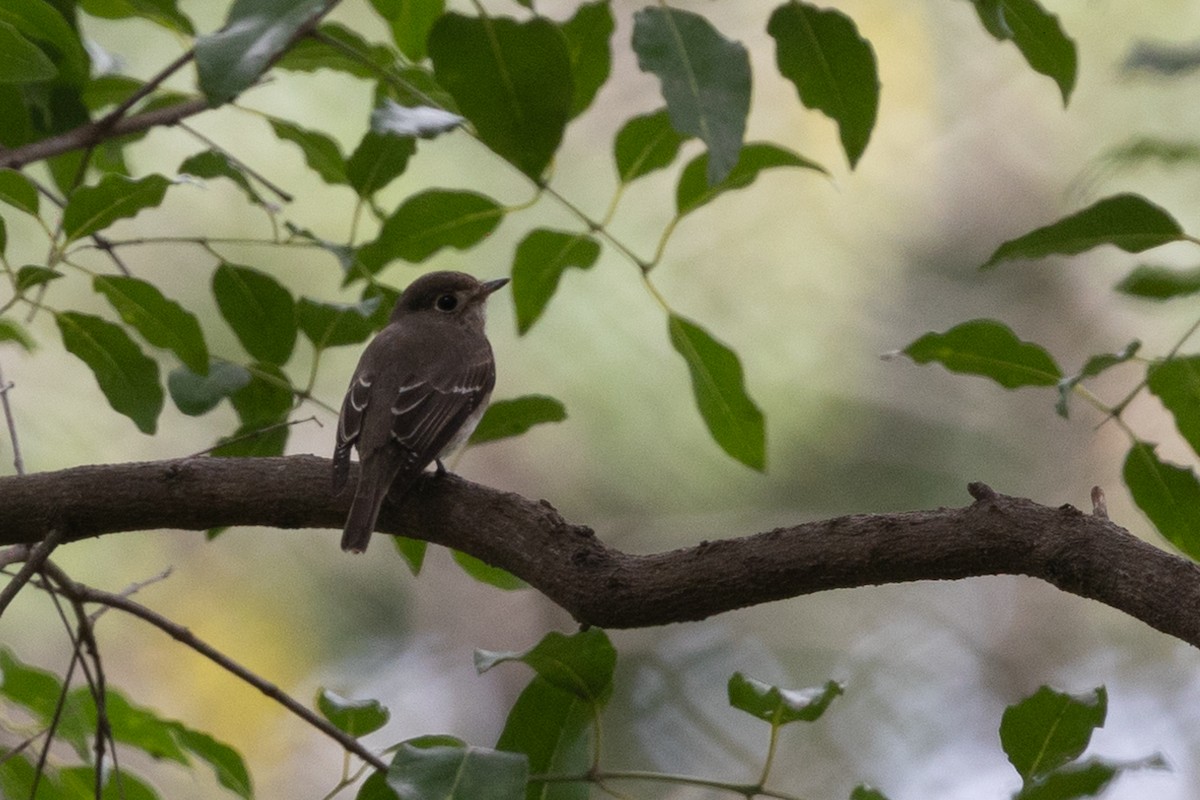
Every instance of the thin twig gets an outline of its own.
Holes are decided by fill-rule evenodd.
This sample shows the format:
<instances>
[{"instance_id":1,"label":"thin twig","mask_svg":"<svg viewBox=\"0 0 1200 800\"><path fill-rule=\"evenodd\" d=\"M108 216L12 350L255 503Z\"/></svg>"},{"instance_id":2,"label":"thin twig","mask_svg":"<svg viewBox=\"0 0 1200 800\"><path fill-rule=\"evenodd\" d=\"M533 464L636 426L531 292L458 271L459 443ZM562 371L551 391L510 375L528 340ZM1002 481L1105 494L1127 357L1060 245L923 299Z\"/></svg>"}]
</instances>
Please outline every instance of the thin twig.
<instances>
[{"instance_id":1,"label":"thin twig","mask_svg":"<svg viewBox=\"0 0 1200 800\"><path fill-rule=\"evenodd\" d=\"M63 531L57 527L50 530L46 537L31 548L20 571L0 591L0 617L20 590L31 578L35 574L41 570L47 559L63 538Z\"/></svg>"},{"instance_id":2,"label":"thin twig","mask_svg":"<svg viewBox=\"0 0 1200 800\"><path fill-rule=\"evenodd\" d=\"M103 130L110 128L128 112L135 104L158 88L166 79L192 61L196 51L192 48L170 63L154 76L143 84L110 112L96 122L97 126Z\"/></svg>"},{"instance_id":3,"label":"thin twig","mask_svg":"<svg viewBox=\"0 0 1200 800\"><path fill-rule=\"evenodd\" d=\"M218 448L237 442L262 436L277 429L310 422L315 422L319 427L323 427L315 415L302 419L275 423L217 443L208 448L196 452L184 457L184 459L194 458L206 455Z\"/></svg>"},{"instance_id":4,"label":"thin twig","mask_svg":"<svg viewBox=\"0 0 1200 800\"><path fill-rule=\"evenodd\" d=\"M2 368L0 366L0 406L2 406L13 450L14 465L17 475L25 475L23 460L20 449L15 421L10 404L8 394L14 385L5 381ZM0 612L2 612L2 606L0 606Z\"/></svg>"},{"instance_id":5,"label":"thin twig","mask_svg":"<svg viewBox=\"0 0 1200 800\"><path fill-rule=\"evenodd\" d=\"M259 172L236 157L232 153L204 134L185 123L179 122L178 127L208 146L213 150L219 152L235 166L257 181L264 187L285 202L289 203L294 200L294 196L271 181Z\"/></svg>"}]
</instances>

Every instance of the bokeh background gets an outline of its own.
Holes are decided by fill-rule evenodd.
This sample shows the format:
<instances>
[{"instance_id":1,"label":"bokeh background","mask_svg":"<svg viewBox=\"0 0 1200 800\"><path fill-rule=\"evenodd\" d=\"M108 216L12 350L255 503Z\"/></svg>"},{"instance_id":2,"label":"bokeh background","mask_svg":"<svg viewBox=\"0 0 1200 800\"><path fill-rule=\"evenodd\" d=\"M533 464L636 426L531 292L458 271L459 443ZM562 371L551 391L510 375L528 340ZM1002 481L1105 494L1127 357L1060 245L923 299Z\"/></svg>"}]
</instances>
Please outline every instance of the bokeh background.
<instances>
[{"instance_id":1,"label":"bokeh background","mask_svg":"<svg viewBox=\"0 0 1200 800\"><path fill-rule=\"evenodd\" d=\"M748 138L774 140L828 166L833 177L781 169L691 215L680 225L652 279L669 302L736 350L768 425L768 471L760 475L727 458L709 438L694 407L685 366L670 347L663 313L630 264L608 249L592 270L568 272L542 320L518 338L508 295L492 300L489 326L500 369L496 398L544 392L565 402L569 420L467 452L454 467L467 478L549 502L617 548L647 553L838 514L966 504L969 480L1049 504L1087 505L1092 485L1106 489L1111 517L1141 536L1160 541L1124 493L1119 474L1128 440L1081 404L1067 421L1053 414L1053 390L1005 391L989 382L883 357L924 333L991 316L1050 349L1067 371L1139 337L1147 354L1164 353L1193 319L1195 302L1149 307L1110 289L1136 262L1113 249L980 273L976 268L1002 242L1118 190L1136 191L1165 206L1192 232L1200 230L1195 174L1187 165L1128 167L1105 155L1139 134L1190 140L1200 121L1200 75L1166 78L1121 66L1139 42L1187 44L1200 28L1200 6L1190 0L1046 0L1080 48L1079 83L1067 109L1053 81L1031 71L1013 46L991 40L965 0L838 1L875 47L883 89L877 128L857 170L849 172L831 121L800 106L792 86L777 76L765 21L774 3L683 2L750 48L756 78ZM1020 783L998 745L1001 711L1045 682L1073 692L1107 685L1111 711L1090 752L1118 760L1162 752L1175 771L1127 775L1105 797L1192 798L1200 781L1200 658L1194 650L1116 612L1027 579L1006 577L837 591L732 613L701 623L610 634L620 650L616 690L605 723L605 764L750 781L765 754L767 727L726 707L725 682L734 670L794 688L843 679L848 691L821 721L785 731L774 784L805 797L843 797L862 780L896 798L1006 798ZM359 559L340 553L337 532L236 529L210 542L195 532L136 533L71 545L55 556L78 579L113 590L171 569L138 598L305 701L321 687L387 704L393 719L367 741L380 746L423 733L447 733L490 746L528 673L517 664L475 675L473 649L525 649L549 630L573 630L569 617L531 590L506 593L471 581L439 550L416 579L382 538ZM163 634L111 612L98 628L110 682L145 704L232 743L247 756L260 797L320 797L335 784L344 760L336 746ZM229 409L194 420L168 406L152 438L109 409L86 366L63 351L48 314L32 324L41 345L35 355L0 348L27 470L42 471L89 463L174 458L203 450L236 425ZM347 238L354 197L311 176L295 147L276 140L259 111L332 133L349 153L366 128L372 87L340 75L275 73L264 86L188 123L297 196L282 215L328 239ZM662 106L656 79L639 72L628 44L635 3L615 0L614 73L589 112L569 128L553 185L596 217L616 188L610 142L627 117ZM118 228L113 237L204 236L270 238L268 220L225 181L173 188L166 205ZM529 184L475 141L459 133L421 144L406 174L380 196L385 209L427 185L466 187L515 205L530 199ZM200 316L213 351L244 358L208 293L214 258L199 247L175 243L124 248L125 261ZM484 278L507 274L514 246L535 225L572 227L574 221L546 198L468 252L444 251L422 265L393 264L382 276L400 288L425 269L464 269ZM333 259L304 249L216 244L225 259L271 271L297 294L350 301ZM0 621L0 640L27 661L62 672L70 646L46 599L28 590ZM180 52L181 43L151 24L85 19L88 36L128 74L147 78ZM635 250L648 255L671 212L675 170L633 184L611 229ZM182 130L154 130L128 154L134 172L173 174L183 158L206 147ZM288 452L331 453L334 415L311 405L298 412ZM1127 419L1169 459L1187 462L1158 404L1140 398ZM209 777L158 764L147 769L167 797L212 797L221 791ZM359 352L347 347L323 358L315 395L336 407ZM12 264L44 260L44 234L17 215L6 215ZM109 313L78 274L54 285L51 304ZM382 40L388 33L363 0L349 0L332 16ZM182 0L201 32L219 28L226 4ZM716 795L694 789L628 785L632 797L699 798ZM1114 403L1137 378L1115 369L1096 389ZM1192 265L1196 253L1177 245L1153 253L1160 263ZM309 353L301 349L289 369L296 383L306 380ZM539 1L540 12L564 19L575 3ZM13 473L10 442L1 440L0 475ZM492 0L491 13L517 13L515 5ZM104 270L97 254L79 260Z\"/></svg>"}]
</instances>

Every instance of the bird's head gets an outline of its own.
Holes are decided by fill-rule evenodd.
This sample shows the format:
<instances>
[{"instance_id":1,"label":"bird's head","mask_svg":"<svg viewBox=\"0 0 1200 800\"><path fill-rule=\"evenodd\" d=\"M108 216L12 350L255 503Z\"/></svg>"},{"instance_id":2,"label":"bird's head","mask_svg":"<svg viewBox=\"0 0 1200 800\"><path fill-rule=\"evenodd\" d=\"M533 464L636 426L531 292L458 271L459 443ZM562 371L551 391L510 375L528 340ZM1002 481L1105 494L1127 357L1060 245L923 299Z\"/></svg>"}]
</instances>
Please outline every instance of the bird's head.
<instances>
[{"instance_id":1,"label":"bird's head","mask_svg":"<svg viewBox=\"0 0 1200 800\"><path fill-rule=\"evenodd\" d=\"M400 296L391 316L393 322L410 315L427 314L439 318L454 319L466 322L477 321L482 325L485 305L488 296L508 283L508 277L482 282L465 273L450 271L440 271L423 275L411 283Z\"/></svg>"}]
</instances>

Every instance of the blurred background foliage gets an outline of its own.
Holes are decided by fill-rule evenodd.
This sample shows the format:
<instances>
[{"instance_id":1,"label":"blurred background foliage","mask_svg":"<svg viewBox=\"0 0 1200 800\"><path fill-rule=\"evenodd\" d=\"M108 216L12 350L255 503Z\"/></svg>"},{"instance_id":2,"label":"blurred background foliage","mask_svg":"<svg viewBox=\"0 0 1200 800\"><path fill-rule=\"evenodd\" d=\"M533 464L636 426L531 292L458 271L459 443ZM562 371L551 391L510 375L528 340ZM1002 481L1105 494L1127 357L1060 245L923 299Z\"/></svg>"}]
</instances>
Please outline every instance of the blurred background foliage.
<instances>
[{"instance_id":1,"label":"blurred background foliage","mask_svg":"<svg viewBox=\"0 0 1200 800\"><path fill-rule=\"evenodd\" d=\"M657 289L740 354L749 390L767 417L767 472L758 474L721 453L703 427L657 306L630 264L607 248L589 271L568 270L544 317L523 337L503 296L492 302L489 329L499 369L496 398L543 392L564 401L568 420L469 451L451 468L472 480L549 501L618 549L657 551L831 515L963 504L971 479L1045 503L1086 506L1092 485L1108 488L1109 516L1141 536L1156 536L1118 487L1127 439L1081 407L1068 421L1053 415L1054 389L1005 393L990 383L879 356L972 317L994 317L1053 350L1067 370L1139 337L1149 353L1167 350L1195 314L1188 301L1157 307L1112 292L1130 260L1108 247L1073 259L981 273L976 269L1000 243L1113 191L1138 191L1170 209L1187 230L1200 230L1194 151L1134 148L1143 137L1192 143L1200 118L1194 44L1179 36L1200 26L1200 6L1188 1L1064 0L1048 4L1080 48L1079 82L1066 109L1055 85L986 34L969 2L838 2L874 47L883 90L872 142L852 173L830 120L805 110L775 70L764 22L774 3L753 2L684 3L748 48L756 76L747 140L771 139L827 166L832 175L782 169L684 219L654 273ZM764 732L725 704L725 680L736 670L785 685L847 684L836 713L782 738L777 780L803 796L840 796L866 780L898 797L1005 797L1019 785L997 742L1001 710L1045 682L1073 691L1108 686L1109 722L1093 741L1112 758L1163 752L1175 771L1125 777L1105 797L1190 797L1199 777L1200 739L1191 710L1200 699L1196 652L1109 609L1017 577L839 591L736 612L700 624L611 634L621 655L604 734L608 759L623 766L736 778L756 772ZM531 590L506 593L474 582L437 551L416 580L382 541L364 559L343 556L335 532L234 529L215 539L169 531L71 544L55 557L75 578L114 589L172 569L139 598L303 699L325 685L348 697L377 697L391 709L391 723L367 742L442 732L490 745L526 675L510 669L475 675L472 649L523 650L549 629L570 630L569 618ZM161 712L228 741L246 754L260 797L319 796L336 781L343 754L264 698L138 622L111 614L99 628L110 680ZM50 317L34 321L38 352L0 351L28 470L177 457L205 449L237 425L230 409L192 419L168 405L152 438L111 411L83 364L59 348ZM337 73L273 71L265 85L187 123L293 194L286 217L332 240L351 230L354 196L306 171L299 151L271 135L264 113L330 133L348 153L361 136L373 105L371 85ZM625 118L661 107L657 80L640 71L628 45L635 3L616 1L613 72L591 111L572 123L553 171L553 186L597 217L615 189L610 142ZM454 134L423 143L404 176L377 198L388 210L424 186L463 187L514 205L530 198L529 184L475 140ZM175 188L164 205L114 229L129 236L269 237L269 221L227 180ZM198 246L153 244L121 251L135 273L163 287L201 318L213 352L238 351L208 292L213 256ZM271 272L298 294L352 302L326 252L221 243L223 258ZM86 33L129 74L147 78L180 52L180 40L148 22L83 17ZM29 661L56 670L70 653L45 598L27 591L0 621L0 639ZM463 269L483 278L504 275L527 224L508 222L470 252L444 251L418 267L395 262L380 277L400 288L425 269ZM668 217L675 172L647 176L632 187L610 229L637 252L651 252ZM155 129L126 153L133 173L171 173L201 146L181 130ZM359 350L344 347L326 355L313 394L336 407ZM39 263L46 238L27 217L7 215L10 263ZM317 410L317 421L294 427L287 452L331 453L335 415ZM165 797L211 797L217 786L171 766L156 768ZM389 33L365 2L344 2L330 18L381 39ZM1172 425L1146 395L1129 412L1148 440L1168 440ZM182 0L199 32L220 27L225 5ZM54 288L60 308L100 304L86 280ZM572 222L545 198L532 213L549 226ZM706 797L705 791L638 787L639 796ZM1189 251L1175 244L1159 252L1163 262L1192 267ZM538 12L561 20L576 3L541 1ZM1102 376L1096 390L1123 393L1119 376ZM288 367L303 381L307 350ZM1187 462L1183 446L1162 456Z\"/></svg>"}]
</instances>

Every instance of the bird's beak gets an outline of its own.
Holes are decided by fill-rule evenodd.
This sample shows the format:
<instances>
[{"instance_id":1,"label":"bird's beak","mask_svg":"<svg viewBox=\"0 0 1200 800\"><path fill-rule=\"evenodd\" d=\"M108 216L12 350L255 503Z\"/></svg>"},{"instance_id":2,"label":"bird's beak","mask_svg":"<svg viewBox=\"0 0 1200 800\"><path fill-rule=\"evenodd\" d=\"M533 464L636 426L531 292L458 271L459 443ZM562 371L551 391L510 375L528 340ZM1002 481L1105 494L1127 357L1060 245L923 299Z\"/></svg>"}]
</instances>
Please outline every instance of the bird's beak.
<instances>
[{"instance_id":1,"label":"bird's beak","mask_svg":"<svg viewBox=\"0 0 1200 800\"><path fill-rule=\"evenodd\" d=\"M480 295L485 297L493 293L508 284L510 280L509 278L499 278L481 283L481 288Z\"/></svg>"}]
</instances>

